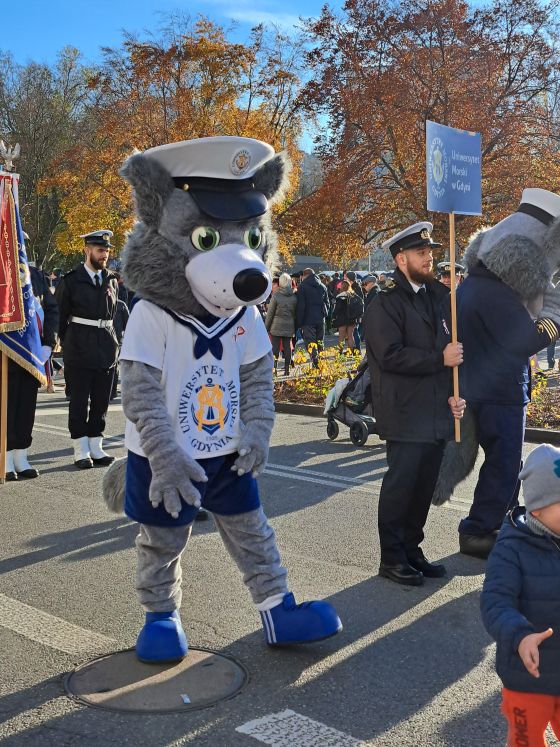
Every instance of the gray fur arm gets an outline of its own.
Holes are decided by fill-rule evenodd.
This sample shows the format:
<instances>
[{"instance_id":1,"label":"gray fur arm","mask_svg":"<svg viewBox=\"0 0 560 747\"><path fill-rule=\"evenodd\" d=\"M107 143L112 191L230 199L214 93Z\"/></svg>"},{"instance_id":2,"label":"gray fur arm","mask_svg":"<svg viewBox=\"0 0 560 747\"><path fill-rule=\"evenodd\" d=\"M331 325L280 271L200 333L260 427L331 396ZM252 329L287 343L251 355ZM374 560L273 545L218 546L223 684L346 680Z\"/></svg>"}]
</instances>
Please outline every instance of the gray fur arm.
<instances>
[{"instance_id":1,"label":"gray fur arm","mask_svg":"<svg viewBox=\"0 0 560 747\"><path fill-rule=\"evenodd\" d=\"M560 284L556 287L550 284L544 293L542 309L538 315L538 319L551 319L559 330L560 328ZM551 341L557 338L558 331L555 338L551 333Z\"/></svg>"},{"instance_id":2,"label":"gray fur arm","mask_svg":"<svg viewBox=\"0 0 560 747\"><path fill-rule=\"evenodd\" d=\"M270 351L260 359L252 363L240 367L240 402L241 434L238 450L239 455L232 468L240 474L250 471L256 476L264 470L268 456L269 444L275 416L274 409L272 372L273 366L273 358Z\"/></svg>"},{"instance_id":3,"label":"gray fur arm","mask_svg":"<svg viewBox=\"0 0 560 747\"><path fill-rule=\"evenodd\" d=\"M155 507L163 501L166 511L176 518L181 507L181 498L190 505L200 505L200 494L191 481L203 482L207 480L204 470L180 448L176 441L161 385L161 370L136 361L122 360L121 365L122 395L123 409L125 416L135 425L139 435L141 447L149 461L152 472L152 479L149 492L150 501Z\"/></svg>"}]
</instances>

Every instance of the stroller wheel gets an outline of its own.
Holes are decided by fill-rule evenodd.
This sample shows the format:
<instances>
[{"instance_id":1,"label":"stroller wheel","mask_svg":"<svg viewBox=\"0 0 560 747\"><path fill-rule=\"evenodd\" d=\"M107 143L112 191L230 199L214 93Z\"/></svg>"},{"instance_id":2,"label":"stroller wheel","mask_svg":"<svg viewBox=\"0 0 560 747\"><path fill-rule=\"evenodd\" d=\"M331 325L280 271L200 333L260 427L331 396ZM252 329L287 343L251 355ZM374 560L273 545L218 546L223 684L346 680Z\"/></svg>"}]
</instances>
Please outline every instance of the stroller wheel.
<instances>
[{"instance_id":1,"label":"stroller wheel","mask_svg":"<svg viewBox=\"0 0 560 747\"><path fill-rule=\"evenodd\" d=\"M367 426L361 421L356 421L351 425L350 430L350 438L353 444L363 446L366 442L369 434Z\"/></svg>"},{"instance_id":2,"label":"stroller wheel","mask_svg":"<svg viewBox=\"0 0 560 747\"><path fill-rule=\"evenodd\" d=\"M339 427L337 423L333 418L329 418L327 424L327 435L330 440L336 439L339 434Z\"/></svg>"}]
</instances>

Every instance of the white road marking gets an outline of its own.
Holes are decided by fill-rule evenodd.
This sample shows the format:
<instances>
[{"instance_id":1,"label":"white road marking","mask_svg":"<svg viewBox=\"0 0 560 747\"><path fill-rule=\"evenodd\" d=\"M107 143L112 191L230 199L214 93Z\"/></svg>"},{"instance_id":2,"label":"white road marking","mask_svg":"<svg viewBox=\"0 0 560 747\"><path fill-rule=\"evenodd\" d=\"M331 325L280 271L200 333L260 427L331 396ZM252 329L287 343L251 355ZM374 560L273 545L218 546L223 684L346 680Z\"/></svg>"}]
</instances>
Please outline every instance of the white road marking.
<instances>
[{"instance_id":1,"label":"white road marking","mask_svg":"<svg viewBox=\"0 0 560 747\"><path fill-rule=\"evenodd\" d=\"M236 728L237 732L248 735L262 743L275 747L359 747L366 744L349 735L300 714L290 709L289 709L254 720Z\"/></svg>"},{"instance_id":2,"label":"white road marking","mask_svg":"<svg viewBox=\"0 0 560 747\"><path fill-rule=\"evenodd\" d=\"M95 651L103 651L113 649L116 644L115 640L78 626L0 593L0 626L48 647L71 654L78 654Z\"/></svg>"},{"instance_id":3,"label":"white road marking","mask_svg":"<svg viewBox=\"0 0 560 747\"><path fill-rule=\"evenodd\" d=\"M375 496L379 494L380 482L351 477L298 467L268 463L263 474L281 477L290 477L296 480L322 485L333 488L334 487L341 491L350 489L356 492L363 493L369 496ZM69 435L67 428L35 421L35 427L38 431L55 435ZM457 498L453 498L442 507L463 513L470 507L471 503ZM109 446L124 448L124 433L113 436L104 436L104 443Z\"/></svg>"}]
</instances>

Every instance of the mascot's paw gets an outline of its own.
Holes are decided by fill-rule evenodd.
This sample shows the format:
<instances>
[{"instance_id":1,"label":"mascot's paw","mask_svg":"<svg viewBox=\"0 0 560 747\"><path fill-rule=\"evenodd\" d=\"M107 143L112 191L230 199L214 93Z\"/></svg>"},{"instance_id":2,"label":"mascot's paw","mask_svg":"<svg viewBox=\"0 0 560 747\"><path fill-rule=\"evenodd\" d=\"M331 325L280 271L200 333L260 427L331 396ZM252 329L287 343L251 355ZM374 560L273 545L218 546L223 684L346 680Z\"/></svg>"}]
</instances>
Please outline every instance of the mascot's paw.
<instances>
[{"instance_id":1,"label":"mascot's paw","mask_svg":"<svg viewBox=\"0 0 560 747\"><path fill-rule=\"evenodd\" d=\"M246 425L242 432L239 443L238 450L238 456L231 468L234 471L240 476L248 472L252 472L255 477L264 471L268 457L270 434L270 429L267 423L261 423L253 421Z\"/></svg>"},{"instance_id":2,"label":"mascot's paw","mask_svg":"<svg viewBox=\"0 0 560 747\"><path fill-rule=\"evenodd\" d=\"M176 611L157 613L150 612L146 613L146 621L138 637L135 648L138 659L143 662L156 664L176 662L182 660L188 653L188 642L181 623L179 612Z\"/></svg>"},{"instance_id":3,"label":"mascot's paw","mask_svg":"<svg viewBox=\"0 0 560 747\"><path fill-rule=\"evenodd\" d=\"M266 641L269 645L274 646L309 643L322 640L333 636L342 630L342 624L333 606L324 601L313 601L296 604L293 593L287 593L281 603L269 610L260 612L265 633Z\"/></svg>"}]
</instances>

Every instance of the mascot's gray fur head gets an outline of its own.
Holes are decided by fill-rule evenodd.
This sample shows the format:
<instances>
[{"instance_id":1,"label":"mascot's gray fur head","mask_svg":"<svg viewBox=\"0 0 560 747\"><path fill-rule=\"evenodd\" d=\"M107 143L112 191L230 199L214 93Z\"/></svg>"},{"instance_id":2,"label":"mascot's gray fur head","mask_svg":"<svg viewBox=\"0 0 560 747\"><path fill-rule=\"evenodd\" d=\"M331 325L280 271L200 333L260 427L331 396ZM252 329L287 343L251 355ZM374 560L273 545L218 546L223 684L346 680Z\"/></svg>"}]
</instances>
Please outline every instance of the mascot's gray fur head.
<instances>
[{"instance_id":1,"label":"mascot's gray fur head","mask_svg":"<svg viewBox=\"0 0 560 747\"><path fill-rule=\"evenodd\" d=\"M480 261L492 272L515 291L530 309L535 311L535 304L550 284L551 278L560 266L560 196L542 189L524 189L519 209L491 228L483 229L473 236L467 248L464 259L468 269L472 269Z\"/></svg>"},{"instance_id":2,"label":"mascot's gray fur head","mask_svg":"<svg viewBox=\"0 0 560 747\"><path fill-rule=\"evenodd\" d=\"M242 306L258 304L269 295L271 283L270 273L277 261L276 238L270 223L270 206L282 199L288 179L289 165L285 154L275 154L271 146L249 138L217 137L171 144L133 155L126 160L119 173L132 185L138 220L128 238L123 253L123 274L126 285L141 297L184 315L203 315L230 316Z\"/></svg>"}]
</instances>

